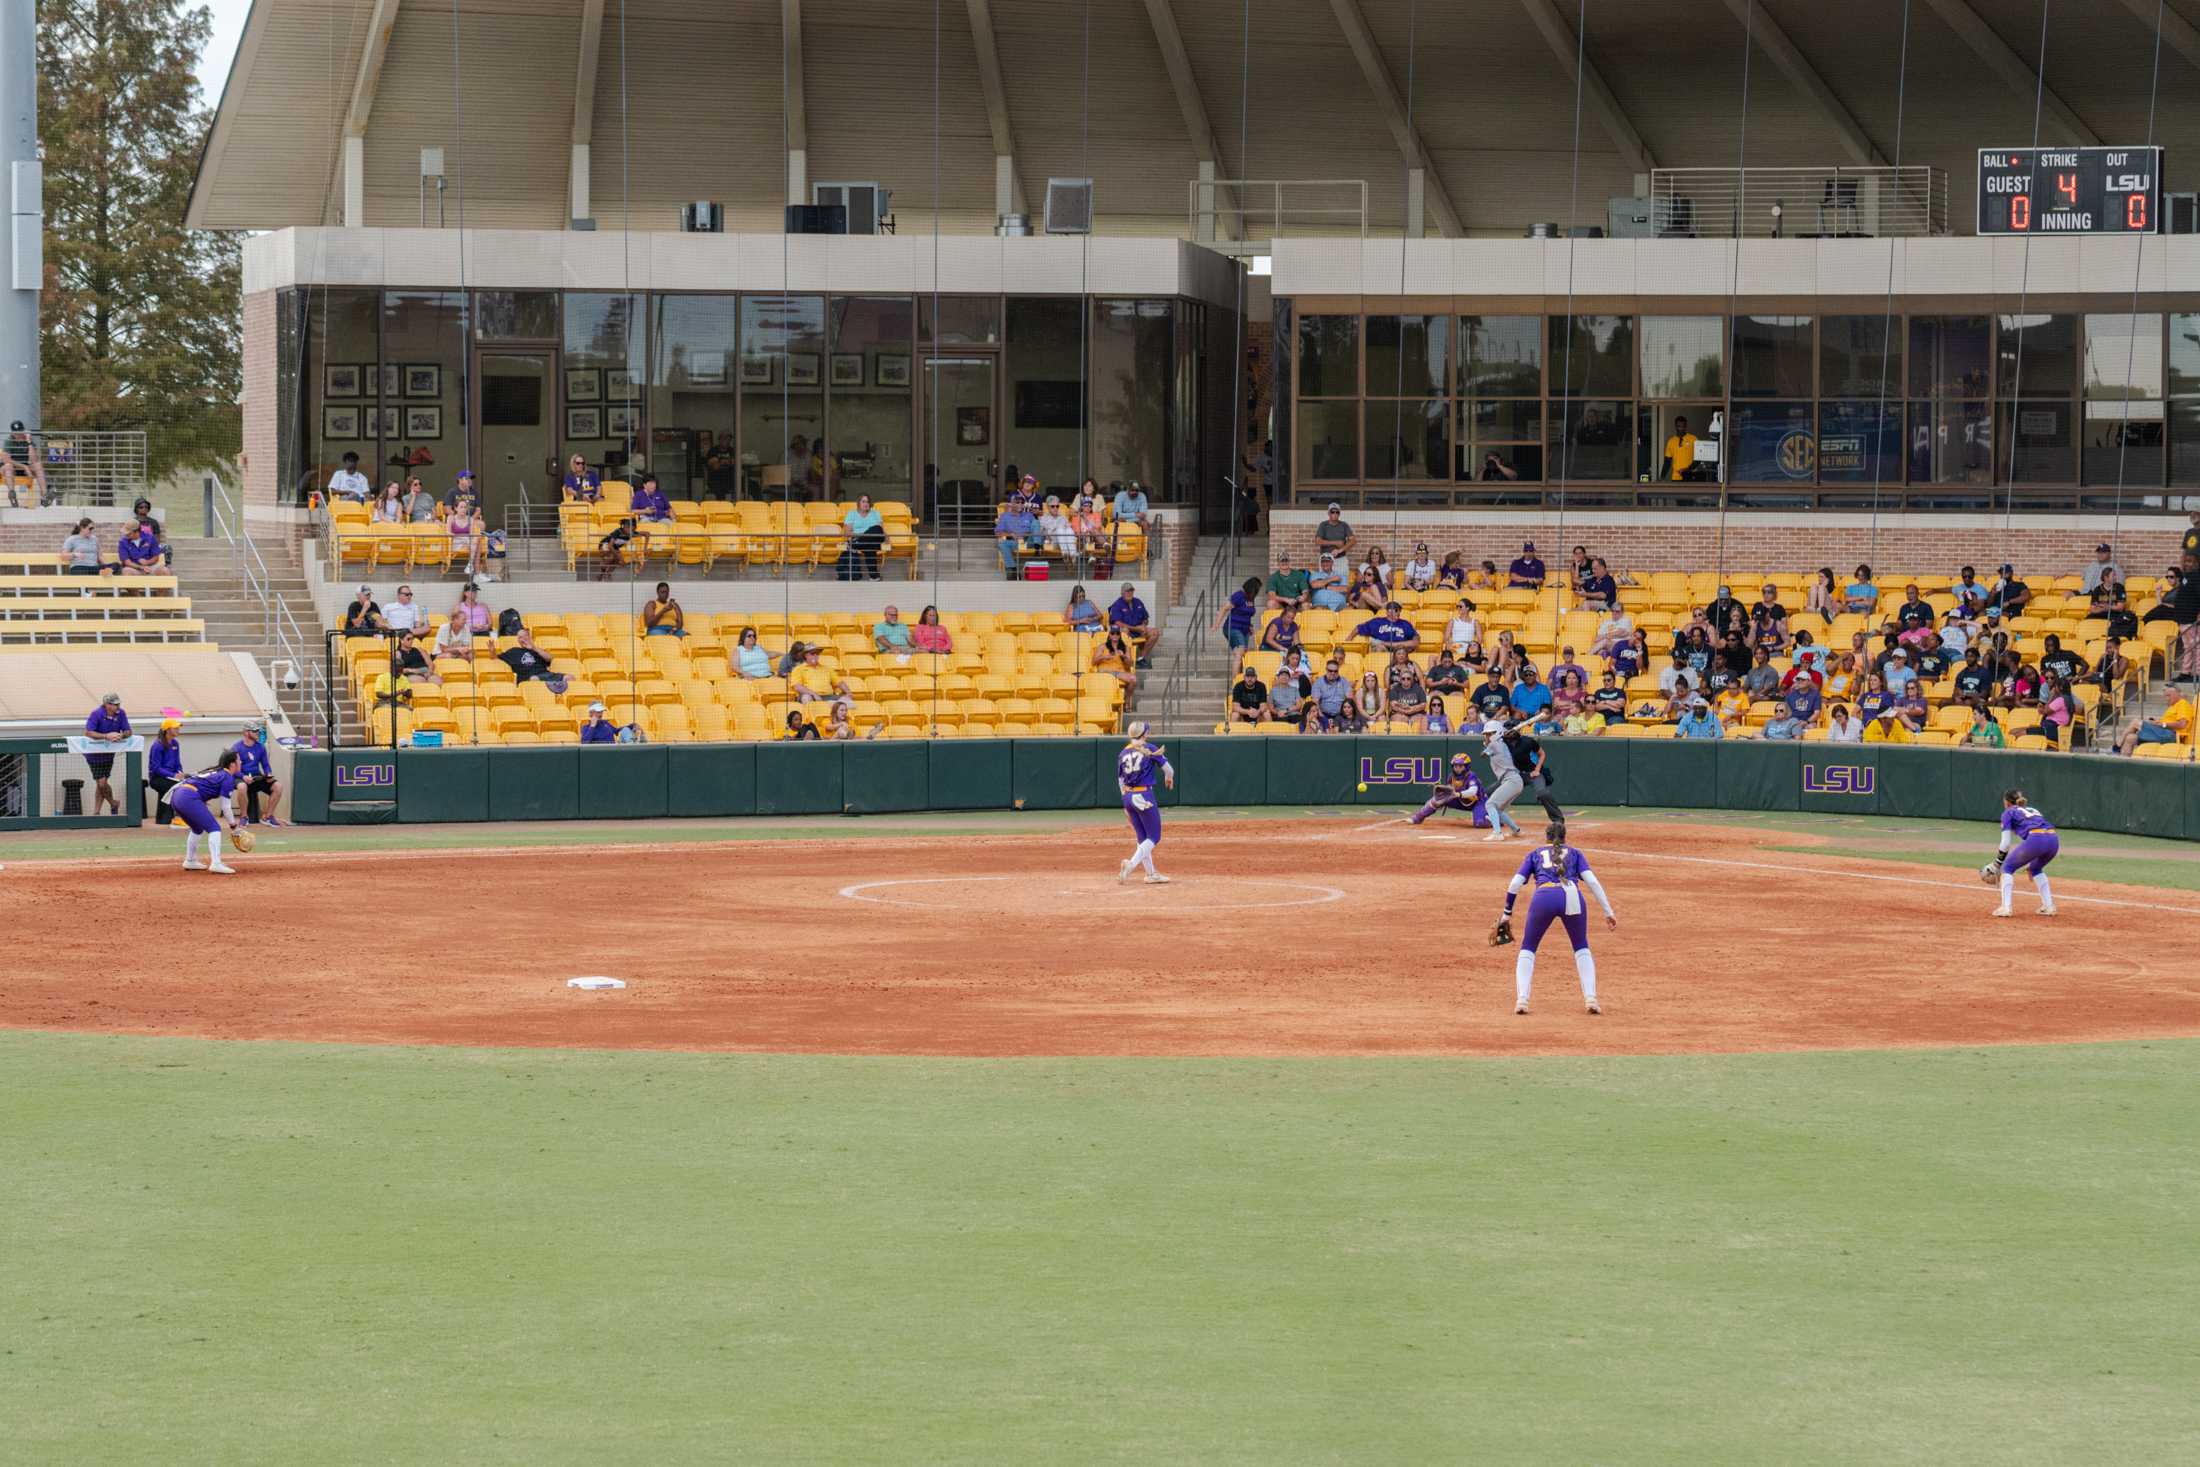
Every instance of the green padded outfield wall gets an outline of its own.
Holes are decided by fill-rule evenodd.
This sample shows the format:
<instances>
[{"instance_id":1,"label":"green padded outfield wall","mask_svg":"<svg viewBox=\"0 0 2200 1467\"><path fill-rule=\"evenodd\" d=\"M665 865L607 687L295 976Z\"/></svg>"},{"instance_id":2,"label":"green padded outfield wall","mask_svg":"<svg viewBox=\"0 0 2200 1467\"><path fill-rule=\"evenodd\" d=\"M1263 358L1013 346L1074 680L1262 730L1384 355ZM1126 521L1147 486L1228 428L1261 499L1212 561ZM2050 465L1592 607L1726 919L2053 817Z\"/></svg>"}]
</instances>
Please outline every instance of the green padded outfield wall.
<instances>
[{"instance_id":1,"label":"green padded outfield wall","mask_svg":"<svg viewBox=\"0 0 2200 1467\"><path fill-rule=\"evenodd\" d=\"M305 823L333 818L330 804L393 799L404 822L461 822L591 818L613 819L948 810L1052 810L1114 807L1116 739L958 740L476 749L299 751L295 813ZM2064 827L2200 840L2200 768L2102 756L1972 751L1938 747L1653 739L1547 740L1557 799L1570 808L1606 806L1824 812L1993 821L2004 789L2017 785ZM1199 736L1165 741L1179 776L1164 805L1409 808L1419 804L1454 752L1468 752L1486 785L1489 769L1473 738ZM1526 799L1521 817L1532 828L1539 814Z\"/></svg>"}]
</instances>

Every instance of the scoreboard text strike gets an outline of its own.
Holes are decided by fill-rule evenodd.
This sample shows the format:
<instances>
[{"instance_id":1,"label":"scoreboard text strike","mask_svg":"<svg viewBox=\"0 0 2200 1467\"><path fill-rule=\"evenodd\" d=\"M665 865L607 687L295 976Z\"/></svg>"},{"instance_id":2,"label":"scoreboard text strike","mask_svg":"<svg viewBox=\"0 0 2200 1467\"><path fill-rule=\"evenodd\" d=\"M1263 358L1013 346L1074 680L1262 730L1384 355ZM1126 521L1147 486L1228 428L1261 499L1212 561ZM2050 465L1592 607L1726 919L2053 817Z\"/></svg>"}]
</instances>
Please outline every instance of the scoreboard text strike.
<instances>
[{"instance_id":1,"label":"scoreboard text strike","mask_svg":"<svg viewBox=\"0 0 2200 1467\"><path fill-rule=\"evenodd\" d=\"M2158 232L2162 185L2162 150L2157 147L2118 148L2090 147L2074 149L1980 149L1977 233L1981 235L2068 234L2141 234Z\"/></svg>"}]
</instances>

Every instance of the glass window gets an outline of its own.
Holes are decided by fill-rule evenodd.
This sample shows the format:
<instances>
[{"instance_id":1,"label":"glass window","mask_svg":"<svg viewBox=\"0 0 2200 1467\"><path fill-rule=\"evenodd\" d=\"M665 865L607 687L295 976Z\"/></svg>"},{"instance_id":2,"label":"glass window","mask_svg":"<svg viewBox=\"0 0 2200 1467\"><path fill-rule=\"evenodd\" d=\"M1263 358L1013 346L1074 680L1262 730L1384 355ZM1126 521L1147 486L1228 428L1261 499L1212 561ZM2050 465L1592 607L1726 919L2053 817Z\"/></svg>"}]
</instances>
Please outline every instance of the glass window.
<instances>
[{"instance_id":1,"label":"glass window","mask_svg":"<svg viewBox=\"0 0 2200 1467\"><path fill-rule=\"evenodd\" d=\"M1826 316L1819 319L1819 396L1827 398L1863 398L1896 401L1902 394L1901 318L1882 315Z\"/></svg>"},{"instance_id":2,"label":"glass window","mask_svg":"<svg viewBox=\"0 0 2200 1467\"><path fill-rule=\"evenodd\" d=\"M1730 481L1754 483L1811 483L1816 478L1817 450L1813 406L1809 401L1739 403L1735 405L1729 451L1733 454Z\"/></svg>"},{"instance_id":3,"label":"glass window","mask_svg":"<svg viewBox=\"0 0 2200 1467\"><path fill-rule=\"evenodd\" d=\"M2200 314L2174 314L2169 317L2168 342L2168 388L2173 401L2170 407L2170 472L2173 483L2187 487L2200 484Z\"/></svg>"},{"instance_id":4,"label":"glass window","mask_svg":"<svg viewBox=\"0 0 2200 1467\"><path fill-rule=\"evenodd\" d=\"M1768 316L1736 316L1733 325L1732 395L1737 398L1807 398L1814 394L1813 367L1814 363L1813 318L1808 316Z\"/></svg>"},{"instance_id":5,"label":"glass window","mask_svg":"<svg viewBox=\"0 0 2200 1467\"><path fill-rule=\"evenodd\" d=\"M2085 318L2084 395L2089 400L2159 400L2163 394L2163 317L2158 314L2089 315Z\"/></svg>"},{"instance_id":6,"label":"glass window","mask_svg":"<svg viewBox=\"0 0 2200 1467\"><path fill-rule=\"evenodd\" d=\"M2079 371L2076 316L2065 314L2029 314L2021 316L2005 314L1998 318L1997 349L1997 395L2004 401L2019 397L2030 399L2066 396L2075 390Z\"/></svg>"},{"instance_id":7,"label":"glass window","mask_svg":"<svg viewBox=\"0 0 2200 1467\"><path fill-rule=\"evenodd\" d=\"M441 498L455 487L457 472L470 460L466 390L466 297L463 292L391 291L384 294L382 332L383 368L382 383L384 435L392 441L392 454L402 454L411 462L424 448L428 462L418 469L424 484Z\"/></svg>"},{"instance_id":8,"label":"glass window","mask_svg":"<svg viewBox=\"0 0 2200 1467\"><path fill-rule=\"evenodd\" d=\"M1553 396L1581 395L1631 396L1634 389L1634 320L1624 315L1551 316L1548 327L1550 372Z\"/></svg>"},{"instance_id":9,"label":"glass window","mask_svg":"<svg viewBox=\"0 0 2200 1467\"><path fill-rule=\"evenodd\" d=\"M1340 397L1357 395L1359 378L1358 351L1359 317L1340 315L1308 315L1299 320L1299 392L1302 397Z\"/></svg>"},{"instance_id":10,"label":"glass window","mask_svg":"<svg viewBox=\"0 0 2200 1467\"><path fill-rule=\"evenodd\" d=\"M1172 356L1172 303L1166 299L1097 301L1093 302L1091 380L1093 427L1091 474L1101 483L1136 480L1148 486L1155 497L1165 497L1169 390ZM1180 394L1186 385L1180 377L1176 383Z\"/></svg>"},{"instance_id":11,"label":"glass window","mask_svg":"<svg viewBox=\"0 0 2200 1467\"><path fill-rule=\"evenodd\" d=\"M381 294L378 290L330 288L306 291L302 312L308 344L304 366L307 386L306 436L311 455L303 478L324 489L346 453L357 454L357 469L369 479L370 490L380 490L392 472L383 465L380 341Z\"/></svg>"},{"instance_id":12,"label":"glass window","mask_svg":"<svg viewBox=\"0 0 2200 1467\"><path fill-rule=\"evenodd\" d=\"M913 491L912 382L910 370L914 313L910 297L834 297L829 304L831 354L828 366L830 472L837 486L832 497L844 500L865 492L881 499L906 499Z\"/></svg>"},{"instance_id":13,"label":"glass window","mask_svg":"<svg viewBox=\"0 0 2200 1467\"><path fill-rule=\"evenodd\" d=\"M560 458L576 453L601 466L608 476L623 477L634 458L646 448L641 419L646 358L643 299L640 294L569 292L564 297L563 372L567 410L560 439L565 446Z\"/></svg>"},{"instance_id":14,"label":"glass window","mask_svg":"<svg viewBox=\"0 0 2200 1467\"><path fill-rule=\"evenodd\" d=\"M2156 313L2087 315L2084 341L2083 482L2089 485L2159 486L2165 466L2164 415L2161 401L2164 385L2163 338L2164 317Z\"/></svg>"},{"instance_id":15,"label":"glass window","mask_svg":"<svg viewBox=\"0 0 2200 1467\"><path fill-rule=\"evenodd\" d=\"M754 472L759 493L763 498L817 497L824 485L826 466L812 451L824 428L822 383L826 342L823 298L815 295L746 295L740 298L739 355L735 364L740 406L739 445L744 476Z\"/></svg>"},{"instance_id":16,"label":"glass window","mask_svg":"<svg viewBox=\"0 0 2200 1467\"><path fill-rule=\"evenodd\" d=\"M1301 401L1297 411L1298 451L1296 456L1297 476L1303 480L1326 481L1353 480L1359 477L1358 439L1360 404L1353 401Z\"/></svg>"},{"instance_id":17,"label":"glass window","mask_svg":"<svg viewBox=\"0 0 2200 1467\"><path fill-rule=\"evenodd\" d=\"M1820 404L1817 456L1821 483L1878 483L1900 485L1902 478L1902 416L1900 403L1854 402L1827 402Z\"/></svg>"},{"instance_id":18,"label":"glass window","mask_svg":"<svg viewBox=\"0 0 2200 1467\"><path fill-rule=\"evenodd\" d=\"M660 295L655 298L654 363L649 391L653 435L651 464L665 493L673 498L734 500L744 492L737 434L738 301L732 295ZM752 475L745 488L752 496L758 489Z\"/></svg>"},{"instance_id":19,"label":"glass window","mask_svg":"<svg viewBox=\"0 0 2200 1467\"><path fill-rule=\"evenodd\" d=\"M1458 394L1469 397L1534 397L1542 395L1542 362L1543 324L1541 318L1530 316L1464 316L1459 319L1460 366Z\"/></svg>"},{"instance_id":20,"label":"glass window","mask_svg":"<svg viewBox=\"0 0 2200 1467\"><path fill-rule=\"evenodd\" d=\"M1911 403L1909 433L1909 480L1913 484L1961 484L1986 485L1992 482L1992 433L1985 400L1942 400Z\"/></svg>"},{"instance_id":21,"label":"glass window","mask_svg":"<svg viewBox=\"0 0 2200 1467\"><path fill-rule=\"evenodd\" d=\"M2000 403L1997 420L2001 482L2071 484L2077 480L2073 407L2067 399L2055 398Z\"/></svg>"},{"instance_id":22,"label":"glass window","mask_svg":"<svg viewBox=\"0 0 2200 1467\"><path fill-rule=\"evenodd\" d=\"M1724 396L1724 377L1721 344L1723 323L1719 317L1643 317L1639 326L1641 361L1641 396L1651 399L1694 398L1716 399Z\"/></svg>"},{"instance_id":23,"label":"glass window","mask_svg":"<svg viewBox=\"0 0 2200 1467\"><path fill-rule=\"evenodd\" d=\"M1551 439L1548 459L1551 478L1562 480L1624 480L1631 477L1630 404L1624 400L1575 400L1553 404L1548 426Z\"/></svg>"},{"instance_id":24,"label":"glass window","mask_svg":"<svg viewBox=\"0 0 2200 1467\"><path fill-rule=\"evenodd\" d=\"M1368 396L1397 397L1440 396L1448 393L1450 317L1420 315L1393 316L1378 315L1366 318L1367 339L1365 389Z\"/></svg>"},{"instance_id":25,"label":"glass window","mask_svg":"<svg viewBox=\"0 0 2200 1467\"><path fill-rule=\"evenodd\" d=\"M2200 397L2200 314L2174 314L2169 317L2168 344L2168 391L2172 397Z\"/></svg>"},{"instance_id":26,"label":"glass window","mask_svg":"<svg viewBox=\"0 0 2200 1467\"><path fill-rule=\"evenodd\" d=\"M1001 302L997 296L933 296L927 294L918 297L922 339L929 344L935 340L935 307L938 314L938 345L999 345L1001 338Z\"/></svg>"},{"instance_id":27,"label":"glass window","mask_svg":"<svg viewBox=\"0 0 2200 1467\"><path fill-rule=\"evenodd\" d=\"M1373 479L1424 479L1448 475L1450 464L1446 422L1448 411L1445 399L1386 400L1370 399L1365 404L1366 478Z\"/></svg>"},{"instance_id":28,"label":"glass window","mask_svg":"<svg viewBox=\"0 0 2200 1467\"><path fill-rule=\"evenodd\" d=\"M1909 321L1909 370L1910 395L1919 398L1983 398L1988 388L1989 325L1985 316L1914 316Z\"/></svg>"},{"instance_id":29,"label":"glass window","mask_svg":"<svg viewBox=\"0 0 2200 1467\"><path fill-rule=\"evenodd\" d=\"M480 291L475 293L474 302L481 340L556 341L560 336L558 295L552 291Z\"/></svg>"},{"instance_id":30,"label":"glass window","mask_svg":"<svg viewBox=\"0 0 2200 1467\"><path fill-rule=\"evenodd\" d=\"M1000 453L1020 474L1036 476L1042 485L1058 491L1074 491L1084 468L1084 303L1076 297L1012 297L1007 301L1004 406L1008 419ZM1160 394L1165 377L1145 384L1147 394Z\"/></svg>"},{"instance_id":31,"label":"glass window","mask_svg":"<svg viewBox=\"0 0 2200 1467\"><path fill-rule=\"evenodd\" d=\"M1495 480L1507 477L1489 464L1493 455L1520 480L1541 479L1543 451L1543 403L1538 400L1497 400L1461 401L1457 406L1457 417L1455 477L1460 481Z\"/></svg>"},{"instance_id":32,"label":"glass window","mask_svg":"<svg viewBox=\"0 0 2200 1467\"><path fill-rule=\"evenodd\" d=\"M1710 420L1720 409L1720 403L1661 403L1638 412L1638 451L1644 474L1658 481L1717 482L1717 464L1698 462L1697 451L1706 440Z\"/></svg>"}]
</instances>

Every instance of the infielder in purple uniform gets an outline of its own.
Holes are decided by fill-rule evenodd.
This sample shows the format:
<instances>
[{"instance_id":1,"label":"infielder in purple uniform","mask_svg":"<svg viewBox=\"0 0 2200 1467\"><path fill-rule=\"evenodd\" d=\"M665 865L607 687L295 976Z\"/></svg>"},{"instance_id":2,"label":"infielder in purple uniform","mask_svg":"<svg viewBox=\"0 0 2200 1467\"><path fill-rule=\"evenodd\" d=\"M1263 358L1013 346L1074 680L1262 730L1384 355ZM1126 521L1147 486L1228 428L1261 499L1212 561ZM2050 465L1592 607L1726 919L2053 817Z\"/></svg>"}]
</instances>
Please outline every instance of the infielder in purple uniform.
<instances>
[{"instance_id":1,"label":"infielder in purple uniform","mask_svg":"<svg viewBox=\"0 0 2200 1467\"><path fill-rule=\"evenodd\" d=\"M1156 871L1152 855L1161 838L1161 819L1159 805L1152 795L1157 776L1171 789L1175 783L1174 771L1161 748L1147 741L1148 724L1135 720L1129 727L1129 741L1118 757L1118 784L1137 845L1119 869L1119 881L1128 881L1133 871L1143 865L1147 884L1167 883L1169 878Z\"/></svg>"},{"instance_id":2,"label":"infielder in purple uniform","mask_svg":"<svg viewBox=\"0 0 2200 1467\"><path fill-rule=\"evenodd\" d=\"M2005 792L1998 856L1982 869L1982 877L1990 881L1999 878L2000 904L1991 915L2005 918L2011 916L2016 872L2025 871L2030 875L2040 901L2040 914L2047 917L2057 914L2045 868L2059 853L2059 836L2055 827L2040 811L2026 803L2022 790L2012 788Z\"/></svg>"},{"instance_id":3,"label":"infielder in purple uniform","mask_svg":"<svg viewBox=\"0 0 2200 1467\"><path fill-rule=\"evenodd\" d=\"M1606 894L1581 851L1565 845L1566 826L1556 821L1546 828L1547 845L1526 854L1507 888L1500 931L1508 930L1517 896L1527 885L1534 885L1516 964L1516 1014L1527 1014L1538 946L1554 921L1561 922L1572 946L1587 1013L1599 1015L1594 958L1588 945L1588 925L1580 888L1587 887L1602 909L1608 928L1617 929L1616 917Z\"/></svg>"},{"instance_id":4,"label":"infielder in purple uniform","mask_svg":"<svg viewBox=\"0 0 2200 1467\"><path fill-rule=\"evenodd\" d=\"M183 777L169 793L169 804L175 816L183 820L188 830L183 870L205 869L215 874L236 874L234 869L222 863L222 832L225 825L233 830L236 825L233 796L238 783L239 757L234 749L224 749L213 768ZM209 846L209 864L202 868L197 863L198 846L203 834ZM209 801L219 804L222 816L219 820L209 806Z\"/></svg>"},{"instance_id":5,"label":"infielder in purple uniform","mask_svg":"<svg viewBox=\"0 0 2200 1467\"><path fill-rule=\"evenodd\" d=\"M1479 828L1489 823L1484 808L1484 796L1467 753L1458 753L1451 757L1448 781L1434 786L1430 797L1410 819L1411 824L1420 825L1444 809L1457 809L1467 811L1473 824Z\"/></svg>"}]
</instances>

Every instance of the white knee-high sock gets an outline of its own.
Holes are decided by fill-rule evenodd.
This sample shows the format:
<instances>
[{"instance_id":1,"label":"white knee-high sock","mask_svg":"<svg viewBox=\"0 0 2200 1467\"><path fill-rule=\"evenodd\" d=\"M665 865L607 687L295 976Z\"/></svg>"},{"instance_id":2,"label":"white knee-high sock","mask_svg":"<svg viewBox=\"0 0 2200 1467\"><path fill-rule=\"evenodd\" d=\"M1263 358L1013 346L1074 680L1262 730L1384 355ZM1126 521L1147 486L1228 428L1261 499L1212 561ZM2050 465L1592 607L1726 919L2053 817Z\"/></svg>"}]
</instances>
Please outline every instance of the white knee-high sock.
<instances>
[{"instance_id":1,"label":"white knee-high sock","mask_svg":"<svg viewBox=\"0 0 2200 1467\"><path fill-rule=\"evenodd\" d=\"M221 863L222 851L222 833L217 831L206 835L209 851L209 865L217 865Z\"/></svg>"},{"instance_id":2,"label":"white knee-high sock","mask_svg":"<svg viewBox=\"0 0 2200 1467\"><path fill-rule=\"evenodd\" d=\"M1516 1003L1526 1004L1530 997L1533 975L1536 963L1536 952L1524 948L1518 955L1516 962Z\"/></svg>"},{"instance_id":3,"label":"white knee-high sock","mask_svg":"<svg viewBox=\"0 0 2200 1467\"><path fill-rule=\"evenodd\" d=\"M1574 950L1574 956L1583 996L1585 1000L1592 1001L1596 1000L1596 970L1594 956L1588 948L1584 947Z\"/></svg>"},{"instance_id":4,"label":"white knee-high sock","mask_svg":"<svg viewBox=\"0 0 2200 1467\"><path fill-rule=\"evenodd\" d=\"M1133 852L1132 863L1134 868L1142 866L1150 875L1155 872L1152 856L1156 844L1149 840L1141 840Z\"/></svg>"},{"instance_id":5,"label":"white knee-high sock","mask_svg":"<svg viewBox=\"0 0 2200 1467\"><path fill-rule=\"evenodd\" d=\"M186 864L196 863L200 839L199 833L195 831L188 832L184 859Z\"/></svg>"},{"instance_id":6,"label":"white knee-high sock","mask_svg":"<svg viewBox=\"0 0 2200 1467\"><path fill-rule=\"evenodd\" d=\"M2012 904L2015 878L2013 874L2005 871L2000 878L2000 888L2001 906L2008 907Z\"/></svg>"},{"instance_id":7,"label":"white knee-high sock","mask_svg":"<svg viewBox=\"0 0 2200 1467\"><path fill-rule=\"evenodd\" d=\"M2034 875L2033 880L2040 901L2043 906L2053 906L2053 898L2049 880L2043 871Z\"/></svg>"}]
</instances>

